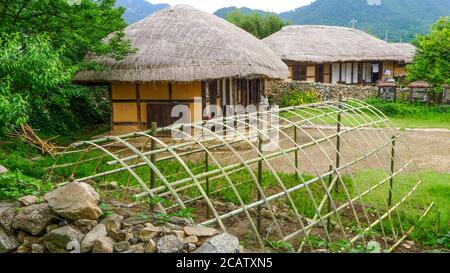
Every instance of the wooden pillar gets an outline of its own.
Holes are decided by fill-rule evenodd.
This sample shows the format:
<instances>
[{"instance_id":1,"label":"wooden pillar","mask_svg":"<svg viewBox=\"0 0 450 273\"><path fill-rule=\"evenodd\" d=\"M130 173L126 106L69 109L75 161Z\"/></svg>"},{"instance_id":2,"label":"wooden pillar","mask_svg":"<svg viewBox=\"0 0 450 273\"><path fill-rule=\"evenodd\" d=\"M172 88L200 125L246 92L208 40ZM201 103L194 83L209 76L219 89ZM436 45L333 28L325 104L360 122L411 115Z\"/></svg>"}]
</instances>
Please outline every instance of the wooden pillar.
<instances>
[{"instance_id":1,"label":"wooden pillar","mask_svg":"<svg viewBox=\"0 0 450 273\"><path fill-rule=\"evenodd\" d=\"M111 82L108 86L109 97L110 109L110 129L113 130L114 128L114 111L113 94L112 86Z\"/></svg>"},{"instance_id":2,"label":"wooden pillar","mask_svg":"<svg viewBox=\"0 0 450 273\"><path fill-rule=\"evenodd\" d=\"M136 99L137 115L137 119L139 128L139 130L142 124L141 109L141 86L138 82L136 85Z\"/></svg>"}]
</instances>

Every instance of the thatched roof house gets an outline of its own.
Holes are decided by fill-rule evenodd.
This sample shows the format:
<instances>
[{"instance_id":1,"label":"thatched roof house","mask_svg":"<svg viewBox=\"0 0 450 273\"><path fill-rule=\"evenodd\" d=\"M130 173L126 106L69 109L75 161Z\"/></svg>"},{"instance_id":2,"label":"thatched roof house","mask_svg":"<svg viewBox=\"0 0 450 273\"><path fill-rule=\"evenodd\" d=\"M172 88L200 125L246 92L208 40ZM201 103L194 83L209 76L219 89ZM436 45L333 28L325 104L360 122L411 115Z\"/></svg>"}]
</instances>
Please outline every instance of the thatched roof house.
<instances>
[{"instance_id":1,"label":"thatched roof house","mask_svg":"<svg viewBox=\"0 0 450 273\"><path fill-rule=\"evenodd\" d=\"M154 120L161 126L172 124L174 120L170 116L170 111L174 105L184 103L193 108L195 97L203 98L201 111L209 103L222 106L241 104L245 105L258 103L263 92L265 79L284 79L288 77L288 68L268 47L254 36L216 16L184 5L178 5L160 11L124 29L126 37L138 51L121 61L105 58L88 57L109 68L104 71L80 71L73 80L79 83L110 83L112 88L113 118L114 125L146 127Z\"/></svg>"},{"instance_id":2,"label":"thatched roof house","mask_svg":"<svg viewBox=\"0 0 450 273\"><path fill-rule=\"evenodd\" d=\"M374 83L378 80L383 80L394 77L396 71L401 65L396 67L396 63L403 64L411 60L410 56L397 47L359 30L341 27L313 25L304 25L300 26L288 26L263 40L274 52L290 66L292 79L338 83Z\"/></svg>"}]
</instances>

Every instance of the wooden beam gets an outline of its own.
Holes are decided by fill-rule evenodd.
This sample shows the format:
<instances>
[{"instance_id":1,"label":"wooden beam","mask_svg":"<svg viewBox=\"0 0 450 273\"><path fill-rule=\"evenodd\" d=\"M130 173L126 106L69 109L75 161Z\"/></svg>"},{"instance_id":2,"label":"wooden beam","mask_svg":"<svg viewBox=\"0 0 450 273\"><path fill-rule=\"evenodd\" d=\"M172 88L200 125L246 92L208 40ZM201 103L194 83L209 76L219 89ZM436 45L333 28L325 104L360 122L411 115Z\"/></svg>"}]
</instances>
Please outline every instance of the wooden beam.
<instances>
[{"instance_id":1,"label":"wooden beam","mask_svg":"<svg viewBox=\"0 0 450 273\"><path fill-rule=\"evenodd\" d=\"M138 82L136 85L136 97L137 113L138 126L142 125L141 111L141 86Z\"/></svg>"}]
</instances>

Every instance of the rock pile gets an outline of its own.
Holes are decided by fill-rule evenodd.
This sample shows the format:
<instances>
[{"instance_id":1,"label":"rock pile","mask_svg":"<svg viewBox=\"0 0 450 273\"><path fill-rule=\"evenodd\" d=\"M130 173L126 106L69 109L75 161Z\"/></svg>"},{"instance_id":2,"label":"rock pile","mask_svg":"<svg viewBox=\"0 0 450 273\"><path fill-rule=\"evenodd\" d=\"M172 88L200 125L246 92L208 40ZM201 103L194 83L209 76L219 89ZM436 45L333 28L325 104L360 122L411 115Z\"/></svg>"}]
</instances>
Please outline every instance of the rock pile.
<instances>
[{"instance_id":1,"label":"rock pile","mask_svg":"<svg viewBox=\"0 0 450 273\"><path fill-rule=\"evenodd\" d=\"M149 221L140 219L129 215L124 216L114 213L102 217L102 211L99 206L100 196L89 184L74 182L49 193L42 199L32 196L23 197L17 202L6 202L0 203L0 253L8 252L27 253L168 253L186 253L190 252L207 253L234 253L239 252L240 248L238 239L230 234L221 234L216 229L200 226L190 226L186 219L174 218L172 222L167 222L163 225L156 226Z\"/></svg>"}]
</instances>

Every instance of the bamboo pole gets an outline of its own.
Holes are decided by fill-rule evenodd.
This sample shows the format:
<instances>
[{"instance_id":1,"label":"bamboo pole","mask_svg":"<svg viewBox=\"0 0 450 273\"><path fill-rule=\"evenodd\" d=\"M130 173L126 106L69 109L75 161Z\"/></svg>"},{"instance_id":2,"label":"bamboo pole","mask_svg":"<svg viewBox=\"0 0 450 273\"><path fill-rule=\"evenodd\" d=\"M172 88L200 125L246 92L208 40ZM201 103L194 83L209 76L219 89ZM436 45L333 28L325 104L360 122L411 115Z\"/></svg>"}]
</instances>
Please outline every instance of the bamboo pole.
<instances>
[{"instance_id":1,"label":"bamboo pole","mask_svg":"<svg viewBox=\"0 0 450 273\"><path fill-rule=\"evenodd\" d=\"M155 184L156 177L155 173L151 167L150 170L150 188L153 189L154 189L156 185ZM151 131L150 135L154 137L156 137L157 133L157 124L156 122L152 122L151 125ZM151 151L157 150L156 149L156 143L155 139L152 138L151 143ZM155 165L156 163L156 154L152 154L151 157L150 161Z\"/></svg>"},{"instance_id":2,"label":"bamboo pole","mask_svg":"<svg viewBox=\"0 0 450 273\"><path fill-rule=\"evenodd\" d=\"M340 155L341 149L341 139L340 135L341 129L342 115L340 111L338 111L337 122L337 128L336 147L336 169L339 169L340 165L340 161L341 157ZM341 105L342 101L342 96L340 93L339 98L338 109L340 110L342 109ZM339 184L337 183L335 189L337 194L339 191Z\"/></svg>"},{"instance_id":3,"label":"bamboo pole","mask_svg":"<svg viewBox=\"0 0 450 273\"><path fill-rule=\"evenodd\" d=\"M390 168L391 174L394 173L395 167L395 153L396 137L394 136L392 136L392 140L391 157L391 164ZM392 204L392 195L393 189L394 177L391 177L389 185L389 189L388 206L390 207Z\"/></svg>"}]
</instances>

